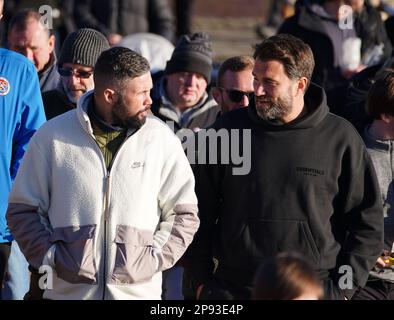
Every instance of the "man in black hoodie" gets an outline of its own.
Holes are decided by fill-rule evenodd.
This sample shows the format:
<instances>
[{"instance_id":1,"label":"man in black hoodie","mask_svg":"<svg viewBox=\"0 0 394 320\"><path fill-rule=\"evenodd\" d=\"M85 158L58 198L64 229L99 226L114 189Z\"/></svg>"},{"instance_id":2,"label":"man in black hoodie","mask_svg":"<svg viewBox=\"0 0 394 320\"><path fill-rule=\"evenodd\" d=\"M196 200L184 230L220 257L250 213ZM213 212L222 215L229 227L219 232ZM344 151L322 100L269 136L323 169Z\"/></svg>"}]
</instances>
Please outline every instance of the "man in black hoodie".
<instances>
[{"instance_id":1,"label":"man in black hoodie","mask_svg":"<svg viewBox=\"0 0 394 320\"><path fill-rule=\"evenodd\" d=\"M357 287L365 285L370 270L381 252L383 228L383 217L379 188L371 160L360 137L352 126L345 120L329 113L323 89L309 82L315 65L311 48L298 38L285 34L280 34L264 41L255 48L254 85L255 99L248 108L243 108L224 115L214 125L215 130L238 129L241 135L251 134L251 150L243 149L244 156L249 155L251 162L250 172L243 175L234 175L237 163L218 160L218 164L197 165L195 170L201 225L187 255L189 272L198 297L202 299L250 299L253 276L259 264L266 259L284 251L300 252L314 265L323 283L326 299L350 299ZM244 139L237 136L237 140L231 139L229 145L220 142L217 155L221 156L224 147L230 152Z\"/></svg>"}]
</instances>

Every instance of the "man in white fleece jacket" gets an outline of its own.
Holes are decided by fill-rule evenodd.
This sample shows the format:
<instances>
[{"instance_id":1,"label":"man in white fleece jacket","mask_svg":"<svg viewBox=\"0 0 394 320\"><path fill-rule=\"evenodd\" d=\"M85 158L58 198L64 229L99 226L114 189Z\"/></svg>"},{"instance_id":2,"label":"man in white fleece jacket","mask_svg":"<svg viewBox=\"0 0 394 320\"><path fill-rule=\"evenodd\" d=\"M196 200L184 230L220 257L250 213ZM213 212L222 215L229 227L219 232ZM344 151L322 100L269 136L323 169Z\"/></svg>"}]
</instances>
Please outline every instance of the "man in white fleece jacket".
<instances>
[{"instance_id":1,"label":"man in white fleece jacket","mask_svg":"<svg viewBox=\"0 0 394 320\"><path fill-rule=\"evenodd\" d=\"M170 268L184 253L199 225L193 175L179 140L163 122L148 114L151 105L150 90L152 86L149 65L145 58L126 48L116 47L103 52L95 65L94 74L95 90L86 93L79 101L77 108L47 122L34 136L26 153L9 198L7 218L10 228L31 266L51 272L40 286L45 285L44 299L161 299L161 271Z\"/></svg>"}]
</instances>

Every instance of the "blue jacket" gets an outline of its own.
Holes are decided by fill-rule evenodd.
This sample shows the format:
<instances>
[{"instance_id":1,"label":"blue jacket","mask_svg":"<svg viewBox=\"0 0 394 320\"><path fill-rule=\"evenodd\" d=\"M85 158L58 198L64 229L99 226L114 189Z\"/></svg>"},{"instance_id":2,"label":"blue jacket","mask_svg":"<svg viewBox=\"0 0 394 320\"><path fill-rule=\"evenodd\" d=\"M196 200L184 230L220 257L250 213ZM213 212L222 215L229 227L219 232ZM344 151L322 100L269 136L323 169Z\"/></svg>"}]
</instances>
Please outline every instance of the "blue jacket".
<instances>
[{"instance_id":1,"label":"blue jacket","mask_svg":"<svg viewBox=\"0 0 394 320\"><path fill-rule=\"evenodd\" d=\"M45 121L45 115L40 90L38 76L33 64L23 56L15 52L5 49L0 48L0 243L8 242L13 240L10 231L7 226L5 216L8 203L8 196L19 165L30 139L35 132Z\"/></svg>"}]
</instances>

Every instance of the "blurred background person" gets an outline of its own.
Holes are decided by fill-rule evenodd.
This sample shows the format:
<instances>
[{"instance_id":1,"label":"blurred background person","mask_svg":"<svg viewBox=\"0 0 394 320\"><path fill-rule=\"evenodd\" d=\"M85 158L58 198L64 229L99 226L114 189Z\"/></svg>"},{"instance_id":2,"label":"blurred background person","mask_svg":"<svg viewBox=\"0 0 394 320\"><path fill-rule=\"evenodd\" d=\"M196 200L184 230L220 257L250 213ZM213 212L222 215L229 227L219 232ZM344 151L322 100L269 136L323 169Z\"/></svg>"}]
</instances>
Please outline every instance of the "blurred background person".
<instances>
[{"instance_id":1,"label":"blurred background person","mask_svg":"<svg viewBox=\"0 0 394 320\"><path fill-rule=\"evenodd\" d=\"M394 169L392 163L394 152L393 146L394 140L394 70L392 69L379 78L373 85L368 96L367 108L369 116L373 119L371 124L365 128L363 136L368 152L371 157L376 171L382 198L384 222L384 246L382 249L382 256L378 258L376 264L370 273L369 278L365 286L357 291L352 299L355 300L394 300L394 190Z\"/></svg>"},{"instance_id":2,"label":"blurred background person","mask_svg":"<svg viewBox=\"0 0 394 320\"><path fill-rule=\"evenodd\" d=\"M40 14L36 11L31 9L27 9L19 12L13 16L10 22L8 36L8 45L9 49L20 53L28 58L35 66L40 82L41 93L43 92L55 89L59 80L59 75L56 69L57 58L54 50L55 48L55 37L51 32L46 24L44 24Z\"/></svg>"},{"instance_id":3,"label":"blurred background person","mask_svg":"<svg viewBox=\"0 0 394 320\"><path fill-rule=\"evenodd\" d=\"M53 29L51 30L56 38L56 51L59 52L61 44L69 32L73 31L76 29L73 17L73 8L74 0L67 1L53 0L6 0L4 6L4 22L2 26L3 32L3 40L4 46L7 42L7 36L6 32L9 28L10 19L18 12L25 9L31 9L50 18L50 22Z\"/></svg>"},{"instance_id":4,"label":"blurred background person","mask_svg":"<svg viewBox=\"0 0 394 320\"><path fill-rule=\"evenodd\" d=\"M319 1L304 0L294 16L287 18L279 29L278 33L289 33L305 41L311 48L315 57L316 65L313 75L312 81L328 90L346 86L350 77L359 72L368 66L382 62L391 55L392 48L379 13L372 7L362 1L323 0ZM345 4L352 5L353 20L348 14L340 16L342 12L340 8ZM340 22L349 22L344 28Z\"/></svg>"},{"instance_id":5,"label":"blurred background person","mask_svg":"<svg viewBox=\"0 0 394 320\"><path fill-rule=\"evenodd\" d=\"M97 0L79 0L75 2L74 10L76 25L80 28L93 28L103 33L107 38L111 46L118 44L124 36L141 32L149 32L159 34L166 38L171 42L175 42L175 19L171 8L167 0L121 0L117 1Z\"/></svg>"},{"instance_id":6,"label":"blurred background person","mask_svg":"<svg viewBox=\"0 0 394 320\"><path fill-rule=\"evenodd\" d=\"M258 36L262 38L266 38L272 36L276 34L278 29L285 19L293 15L295 11L295 4L296 0L273 0L271 4L269 11L267 15L268 19L266 23L259 23L256 27L256 32Z\"/></svg>"},{"instance_id":7,"label":"blurred background person","mask_svg":"<svg viewBox=\"0 0 394 320\"><path fill-rule=\"evenodd\" d=\"M192 11L195 0L175 0L175 4L176 26L176 35L178 39L181 35L188 34L192 33Z\"/></svg>"},{"instance_id":8,"label":"blurred background person","mask_svg":"<svg viewBox=\"0 0 394 320\"><path fill-rule=\"evenodd\" d=\"M281 253L274 257L262 263L256 273L253 284L252 295L252 300L318 300L323 298L323 289L318 276L312 265L300 254L287 252L289 253Z\"/></svg>"},{"instance_id":9,"label":"blurred background person","mask_svg":"<svg viewBox=\"0 0 394 320\"><path fill-rule=\"evenodd\" d=\"M149 33L137 33L123 37L121 42L116 45L128 48L140 54L147 59L150 65L152 77L154 80L161 77L166 66L167 61L171 58L172 53L175 47L172 43L165 38L157 34Z\"/></svg>"}]
</instances>

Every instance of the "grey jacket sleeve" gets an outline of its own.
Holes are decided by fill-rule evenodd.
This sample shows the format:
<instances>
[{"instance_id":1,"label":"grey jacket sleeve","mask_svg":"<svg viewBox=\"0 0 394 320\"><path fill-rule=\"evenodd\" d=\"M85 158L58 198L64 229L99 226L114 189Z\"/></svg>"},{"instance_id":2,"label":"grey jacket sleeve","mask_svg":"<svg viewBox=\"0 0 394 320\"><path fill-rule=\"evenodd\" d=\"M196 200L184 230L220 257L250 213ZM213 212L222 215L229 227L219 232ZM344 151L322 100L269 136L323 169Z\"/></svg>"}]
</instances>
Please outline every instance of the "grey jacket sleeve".
<instances>
[{"instance_id":1,"label":"grey jacket sleeve","mask_svg":"<svg viewBox=\"0 0 394 320\"><path fill-rule=\"evenodd\" d=\"M6 216L8 225L13 235L30 265L37 269L42 265L42 261L50 246L49 238L51 233L48 228L49 224L45 215L48 209L49 201L49 167L46 160L42 155L41 149L34 143L34 136L23 159L11 192L9 198L9 204Z\"/></svg>"}]
</instances>

